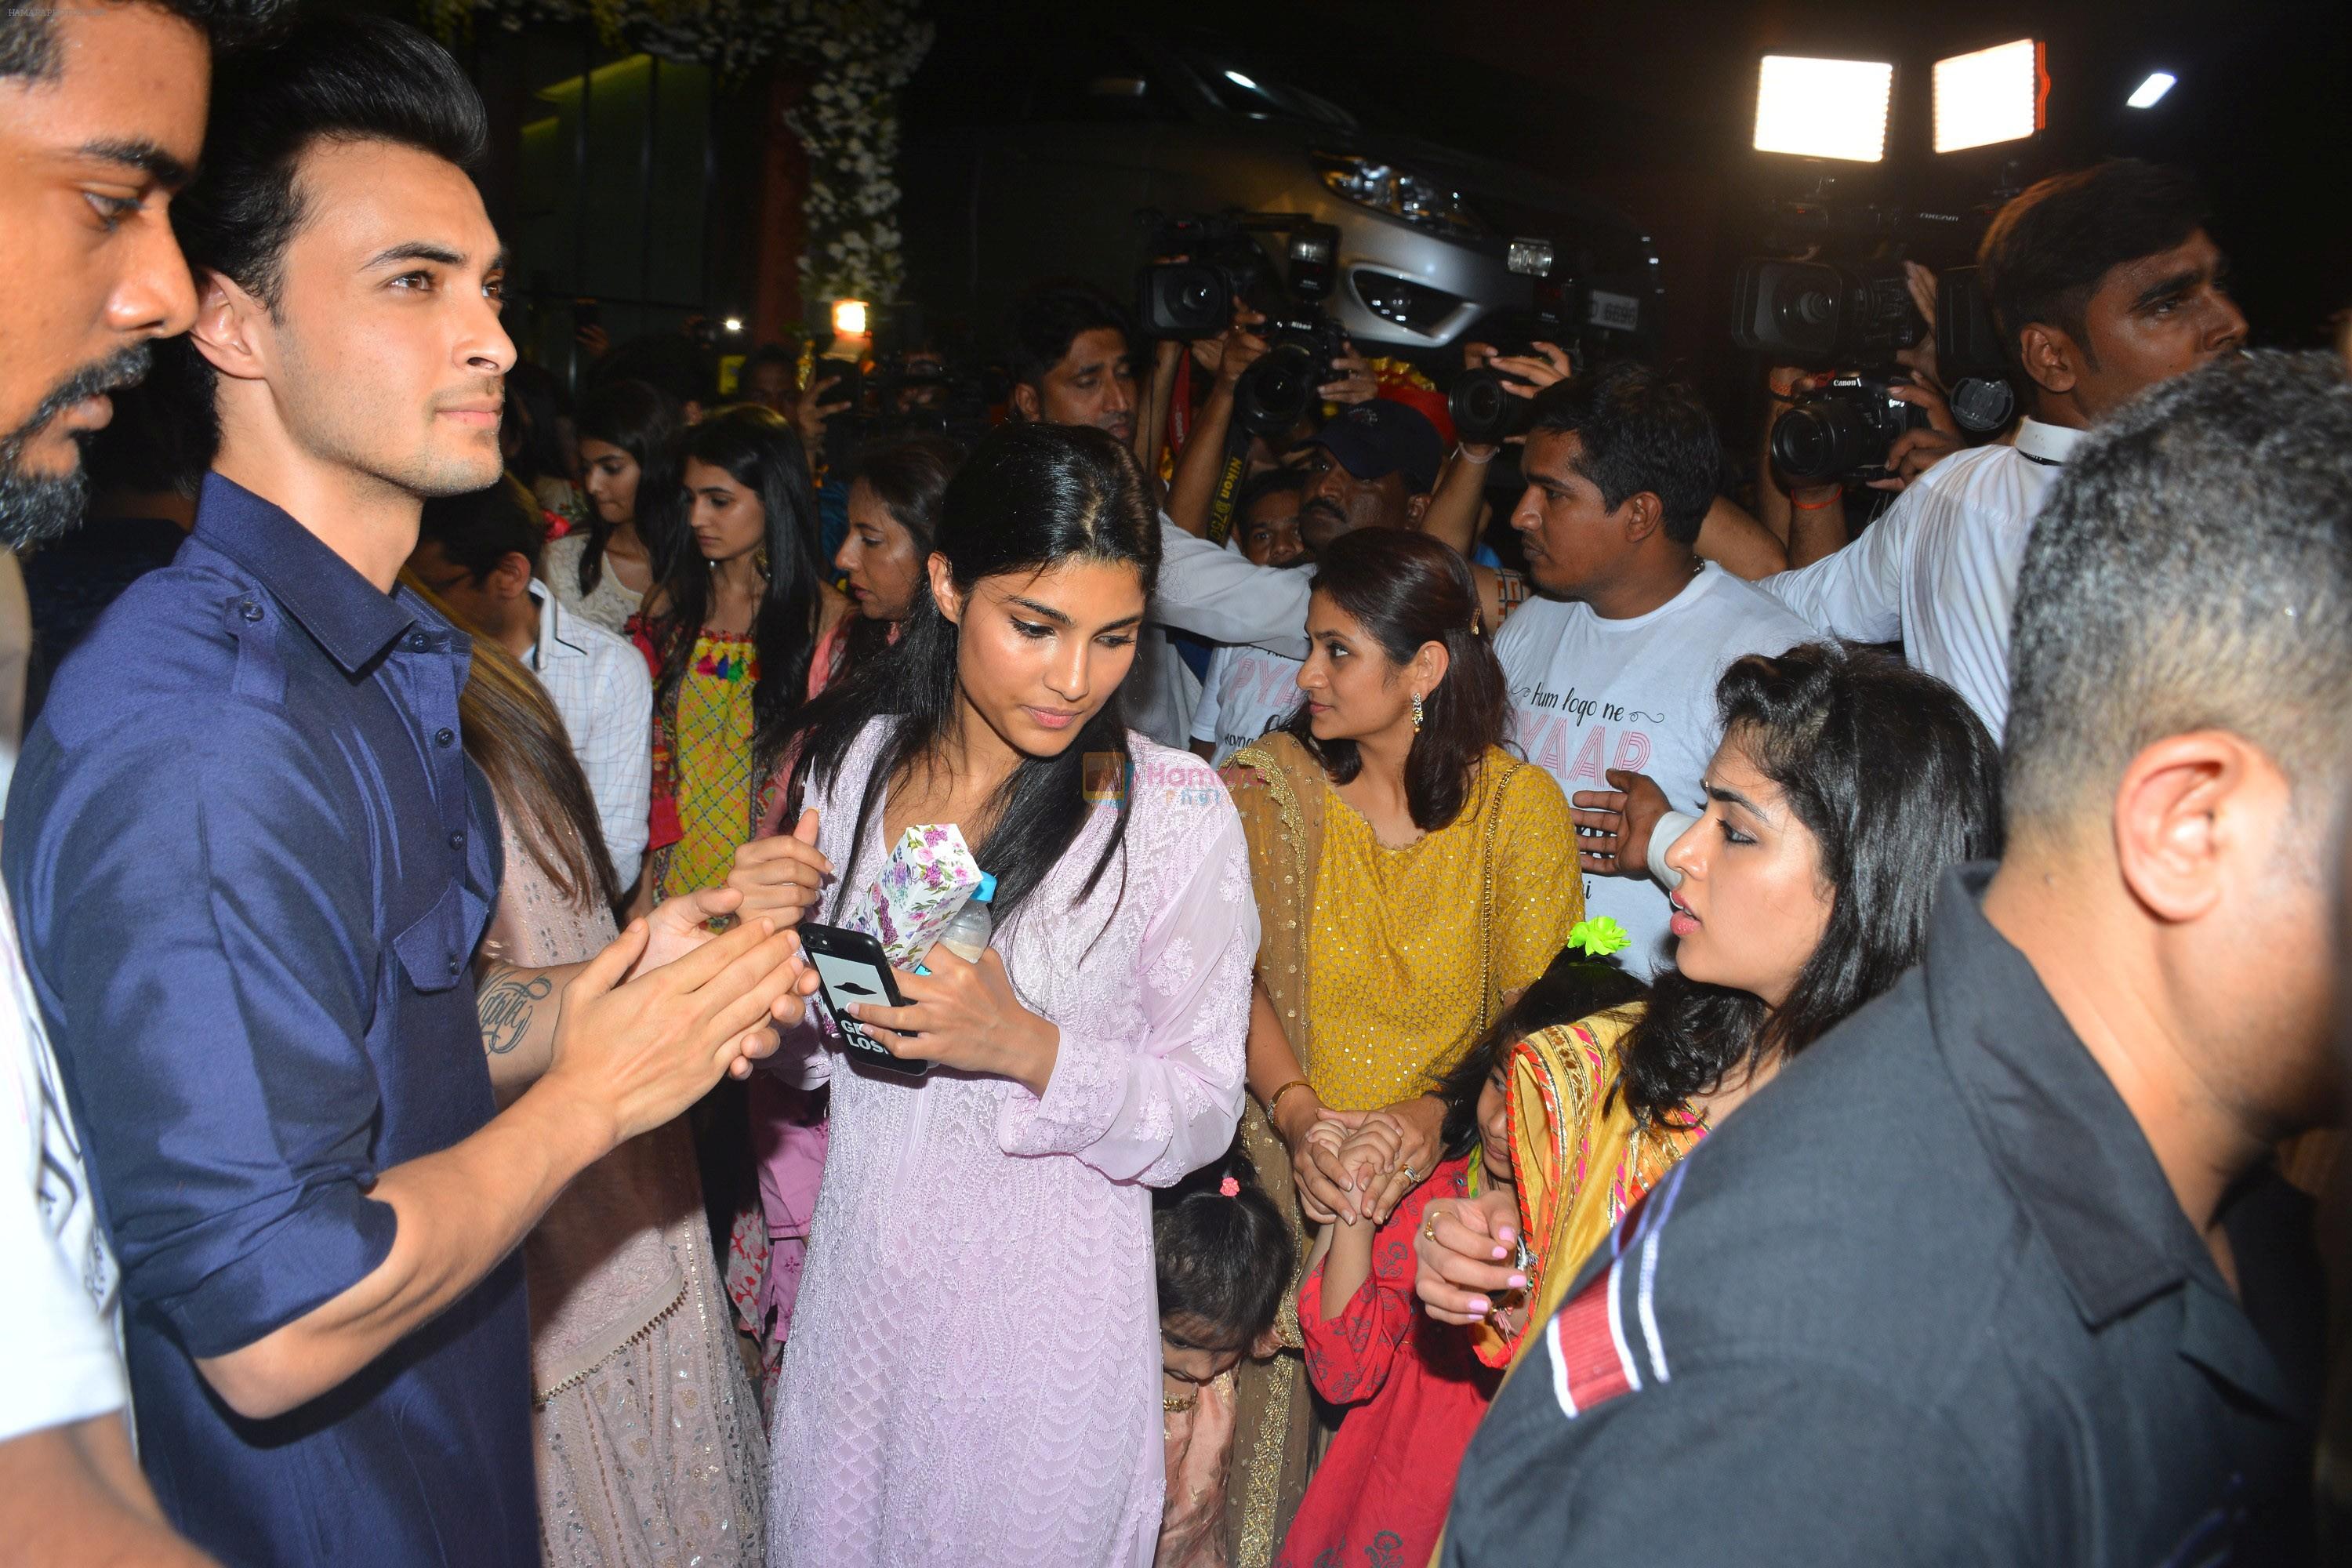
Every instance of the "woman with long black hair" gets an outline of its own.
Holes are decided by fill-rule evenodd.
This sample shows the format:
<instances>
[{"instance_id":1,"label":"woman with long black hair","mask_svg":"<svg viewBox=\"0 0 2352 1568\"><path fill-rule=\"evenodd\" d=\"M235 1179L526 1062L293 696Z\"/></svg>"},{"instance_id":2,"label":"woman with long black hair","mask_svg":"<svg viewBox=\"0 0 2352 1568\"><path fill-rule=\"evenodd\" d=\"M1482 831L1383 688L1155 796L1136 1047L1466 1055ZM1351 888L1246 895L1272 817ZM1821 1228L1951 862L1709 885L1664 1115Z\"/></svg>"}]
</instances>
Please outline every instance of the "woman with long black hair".
<instances>
[{"instance_id":1,"label":"woman with long black hair","mask_svg":"<svg viewBox=\"0 0 2352 1568\"><path fill-rule=\"evenodd\" d=\"M1717 686L1723 738L1706 771L1706 809L1665 853L1680 881L1674 892L1675 965L1658 973L1646 1005L1622 1006L1528 1035L1512 1052L1513 1148L1523 1152L1517 1203L1435 1203L1419 1239L1417 1290L1430 1316L1481 1327L1481 1354L1497 1362L1525 1353L1585 1262L1613 1231L1626 1210L1784 1066L1895 983L1921 955L1937 890L1950 866L2001 853L2000 759L1998 744L1957 690L1887 655L1857 647L1820 642L1732 663ZM1529 1245L1527 1268L1494 1263L1497 1234L1509 1229Z\"/></svg>"},{"instance_id":2,"label":"woman with long black hair","mask_svg":"<svg viewBox=\"0 0 2352 1568\"><path fill-rule=\"evenodd\" d=\"M677 476L678 445L685 428L683 411L674 397L645 381L619 380L602 385L586 398L578 417L579 452L588 505L583 527L549 543L544 556L544 577L562 605L616 633L622 632L655 584L656 550L667 543L683 497Z\"/></svg>"},{"instance_id":3,"label":"woman with long black hair","mask_svg":"<svg viewBox=\"0 0 2352 1568\"><path fill-rule=\"evenodd\" d=\"M755 753L754 735L781 735L790 714L808 699L816 648L849 610L848 602L824 581L815 552L816 508L802 448L789 424L766 408L741 405L715 414L687 433L679 470L686 492L685 529L631 629L655 674L653 816L646 892L655 901L725 881L735 849L751 838L760 814L754 784L769 772Z\"/></svg>"},{"instance_id":4,"label":"woman with long black hair","mask_svg":"<svg viewBox=\"0 0 2352 1568\"><path fill-rule=\"evenodd\" d=\"M949 488L923 593L895 649L835 687L793 748L793 788L818 815L814 850L837 875L812 914L835 922L854 912L896 843L912 825L954 824L996 883L993 943L976 964L934 949L923 973L898 973L904 1007L857 1006L857 1019L893 1052L938 1064L918 1081L851 1068L808 1032L810 1080L832 1083L832 1142L773 1420L771 1563L1149 1564L1160 1523L1164 1465L1150 1195L1229 1147L1243 1091L1248 970L1256 933L1244 842L1232 802L1206 766L1129 731L1118 703L1159 563L1159 529L1140 468L1116 439L1097 430L1019 424L983 441Z\"/></svg>"}]
</instances>

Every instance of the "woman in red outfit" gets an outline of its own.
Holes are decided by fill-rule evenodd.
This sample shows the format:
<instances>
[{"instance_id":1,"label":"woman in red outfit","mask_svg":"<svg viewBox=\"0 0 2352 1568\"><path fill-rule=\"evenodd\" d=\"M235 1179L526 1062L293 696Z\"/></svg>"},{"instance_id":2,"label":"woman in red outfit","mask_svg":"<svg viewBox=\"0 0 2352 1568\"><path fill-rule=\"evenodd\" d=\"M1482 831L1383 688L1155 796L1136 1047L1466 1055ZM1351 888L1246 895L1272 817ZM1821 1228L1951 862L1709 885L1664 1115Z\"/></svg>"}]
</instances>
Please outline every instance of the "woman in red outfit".
<instances>
[{"instance_id":1,"label":"woman in red outfit","mask_svg":"<svg viewBox=\"0 0 2352 1568\"><path fill-rule=\"evenodd\" d=\"M1512 1174L1504 1067L1509 1044L1532 1026L1514 1010L1462 1058L1436 1090L1446 1108L1442 1136L1447 1158L1377 1226L1372 1219L1388 1194L1365 1190L1356 1208L1325 1227L1299 1296L1298 1313L1310 1381L1324 1400L1351 1407L1317 1469L1283 1544L1280 1567L1423 1568L1438 1542L1462 1454L1501 1379L1475 1358L1466 1335L1424 1316L1414 1295L1414 1239L1427 1203L1509 1187ZM1396 1151L1373 1145L1398 1135L1384 1122L1359 1128L1339 1149L1343 1163L1360 1153L1366 1173L1389 1168ZM1309 1136L1337 1137L1345 1130L1333 1121Z\"/></svg>"}]
</instances>

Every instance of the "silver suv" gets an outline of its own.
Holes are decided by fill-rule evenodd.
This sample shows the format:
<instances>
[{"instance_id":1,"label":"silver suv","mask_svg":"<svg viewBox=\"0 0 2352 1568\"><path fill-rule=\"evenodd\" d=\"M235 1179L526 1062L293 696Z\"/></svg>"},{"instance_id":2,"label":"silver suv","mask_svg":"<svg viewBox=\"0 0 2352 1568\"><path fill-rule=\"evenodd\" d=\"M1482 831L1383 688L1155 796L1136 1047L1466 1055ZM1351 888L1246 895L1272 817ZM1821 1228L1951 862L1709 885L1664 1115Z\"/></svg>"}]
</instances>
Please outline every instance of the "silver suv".
<instances>
[{"instance_id":1,"label":"silver suv","mask_svg":"<svg viewBox=\"0 0 2352 1568\"><path fill-rule=\"evenodd\" d=\"M1015 295L1042 277L1086 277L1127 300L1149 237L1139 212L1184 216L1231 210L1302 214L1339 229L1338 282L1326 306L1358 343L1411 359L1444 360L1465 335L1523 336L1540 301L1589 346L1653 355L1661 338L1663 291L1652 239L1622 215L1540 175L1415 140L1371 133L1339 105L1269 77L1214 44L1130 36L1012 43L995 58L933 58L908 89L904 210L911 297L989 335Z\"/></svg>"}]
</instances>

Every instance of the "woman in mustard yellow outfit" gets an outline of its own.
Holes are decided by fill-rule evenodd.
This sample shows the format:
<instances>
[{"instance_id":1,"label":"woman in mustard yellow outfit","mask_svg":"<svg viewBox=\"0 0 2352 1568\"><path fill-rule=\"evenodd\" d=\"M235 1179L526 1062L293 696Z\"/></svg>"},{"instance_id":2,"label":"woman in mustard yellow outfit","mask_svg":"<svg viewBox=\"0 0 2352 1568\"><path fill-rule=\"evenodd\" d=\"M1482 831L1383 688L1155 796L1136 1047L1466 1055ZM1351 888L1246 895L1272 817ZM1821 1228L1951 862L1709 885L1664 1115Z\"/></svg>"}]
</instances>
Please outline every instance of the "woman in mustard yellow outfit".
<instances>
[{"instance_id":1,"label":"woman in mustard yellow outfit","mask_svg":"<svg viewBox=\"0 0 2352 1568\"><path fill-rule=\"evenodd\" d=\"M1242 1133L1268 1184L1301 1229L1346 1211L1381 1218L1438 1164L1443 1105L1428 1091L1514 994L1541 974L1581 915L1581 883L1568 805L1550 775L1504 752L1505 683L1479 619L1475 584L1460 555L1425 534L1367 528L1342 535L1321 553L1307 625L1312 648L1299 678L1304 701L1286 724L1234 755L1225 772L1247 836L1262 931L1249 1047L1249 1084L1260 1105L1245 1113ZM1229 1496L1228 1531L1234 1568L1259 1568L1270 1561L1305 1487L1312 1442L1312 1409L1296 1350L1244 1369ZM1297 1346L1297 1321L1286 1307L1285 1342Z\"/></svg>"}]
</instances>

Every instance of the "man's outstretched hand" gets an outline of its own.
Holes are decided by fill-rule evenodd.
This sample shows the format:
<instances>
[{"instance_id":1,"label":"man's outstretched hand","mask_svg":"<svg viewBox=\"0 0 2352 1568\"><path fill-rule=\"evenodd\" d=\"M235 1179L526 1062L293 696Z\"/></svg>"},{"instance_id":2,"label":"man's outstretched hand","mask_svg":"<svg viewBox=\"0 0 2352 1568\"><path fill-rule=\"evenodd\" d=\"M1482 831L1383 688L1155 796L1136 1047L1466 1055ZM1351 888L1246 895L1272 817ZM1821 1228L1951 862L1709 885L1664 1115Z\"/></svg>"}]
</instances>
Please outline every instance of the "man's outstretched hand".
<instances>
[{"instance_id":1,"label":"man's outstretched hand","mask_svg":"<svg viewBox=\"0 0 2352 1568\"><path fill-rule=\"evenodd\" d=\"M1646 775L1612 769L1603 774L1612 790L1577 792L1571 798L1571 819L1580 829L1587 830L1579 837L1579 858L1583 869L1596 874L1643 877L1648 876L1650 840L1657 823L1671 808L1661 788Z\"/></svg>"}]
</instances>

